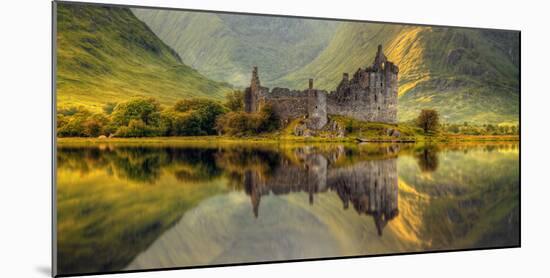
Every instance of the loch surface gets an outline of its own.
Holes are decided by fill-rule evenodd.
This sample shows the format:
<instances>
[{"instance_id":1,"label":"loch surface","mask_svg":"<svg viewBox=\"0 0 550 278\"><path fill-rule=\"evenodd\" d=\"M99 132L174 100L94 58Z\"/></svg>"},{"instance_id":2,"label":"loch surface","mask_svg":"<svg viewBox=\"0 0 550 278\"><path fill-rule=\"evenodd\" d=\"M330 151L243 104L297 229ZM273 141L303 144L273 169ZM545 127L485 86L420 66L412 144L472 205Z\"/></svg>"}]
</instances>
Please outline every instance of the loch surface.
<instances>
[{"instance_id":1,"label":"loch surface","mask_svg":"<svg viewBox=\"0 0 550 278\"><path fill-rule=\"evenodd\" d=\"M59 144L57 150L57 257L59 274L67 274L290 260L317 258L513 246L519 246L519 147L517 143L465 143L430 145L400 144L349 144L331 143L309 144L160 144L154 145L94 143L85 145Z\"/></svg>"}]
</instances>

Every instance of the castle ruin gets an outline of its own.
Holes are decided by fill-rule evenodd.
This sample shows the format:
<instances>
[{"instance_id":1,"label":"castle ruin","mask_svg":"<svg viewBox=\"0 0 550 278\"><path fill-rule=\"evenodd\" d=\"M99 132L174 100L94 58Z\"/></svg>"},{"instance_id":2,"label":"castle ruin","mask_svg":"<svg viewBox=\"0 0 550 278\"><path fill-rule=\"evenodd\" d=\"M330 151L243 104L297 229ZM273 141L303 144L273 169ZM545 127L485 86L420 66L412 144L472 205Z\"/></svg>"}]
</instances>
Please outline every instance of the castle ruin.
<instances>
[{"instance_id":1,"label":"castle ruin","mask_svg":"<svg viewBox=\"0 0 550 278\"><path fill-rule=\"evenodd\" d=\"M304 90L291 90L287 88L273 88L270 92L269 88L261 86L257 67L253 68L251 84L245 90L244 103L245 111L250 113L259 111L263 105L270 104L275 114L284 122L301 117L307 119L306 124L309 129L321 129L328 123L328 115L341 115L368 122L397 123L398 76L399 68L387 59L382 50L382 46L378 45L378 50L372 65L363 69L359 68L350 79L348 73L343 73L343 77L335 91L328 92L314 88L313 79L309 79L309 87Z\"/></svg>"}]
</instances>

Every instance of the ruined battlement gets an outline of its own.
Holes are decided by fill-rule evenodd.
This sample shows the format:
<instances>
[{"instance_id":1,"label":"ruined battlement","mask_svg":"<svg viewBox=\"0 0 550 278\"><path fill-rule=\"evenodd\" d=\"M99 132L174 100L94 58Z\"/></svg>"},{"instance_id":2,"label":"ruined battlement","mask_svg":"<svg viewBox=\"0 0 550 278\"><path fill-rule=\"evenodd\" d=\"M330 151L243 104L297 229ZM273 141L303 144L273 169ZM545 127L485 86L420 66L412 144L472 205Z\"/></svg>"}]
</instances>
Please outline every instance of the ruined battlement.
<instances>
[{"instance_id":1,"label":"ruined battlement","mask_svg":"<svg viewBox=\"0 0 550 278\"><path fill-rule=\"evenodd\" d=\"M343 73L342 79L334 91L328 93L323 90L315 89L313 79L309 79L308 86L306 90L292 90L285 88L275 88L271 91L267 88L261 86L257 67L253 68L251 83L250 87L245 88L245 112L257 112L261 106L268 103L273 106L275 113L284 121L295 118L304 117L308 119L308 127L314 129L321 129L327 122L327 115L342 115L363 121L393 123L397 123L398 66L388 60L382 51L383 46L379 45L373 64L363 69L359 68L351 78L348 73Z\"/></svg>"}]
</instances>

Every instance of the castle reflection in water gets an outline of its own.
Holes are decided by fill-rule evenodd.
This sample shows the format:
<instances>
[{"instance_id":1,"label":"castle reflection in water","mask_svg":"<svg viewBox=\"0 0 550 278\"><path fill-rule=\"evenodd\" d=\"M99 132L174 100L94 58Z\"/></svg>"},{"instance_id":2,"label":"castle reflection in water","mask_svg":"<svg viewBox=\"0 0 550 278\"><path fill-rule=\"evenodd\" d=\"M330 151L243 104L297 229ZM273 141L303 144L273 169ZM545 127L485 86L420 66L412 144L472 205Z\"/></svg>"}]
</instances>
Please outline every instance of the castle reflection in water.
<instances>
[{"instance_id":1,"label":"castle reflection in water","mask_svg":"<svg viewBox=\"0 0 550 278\"><path fill-rule=\"evenodd\" d=\"M195 184L225 178L228 186L238 191L244 191L251 199L253 215L260 218L260 205L262 197L270 194L279 195L304 192L309 194L309 201L313 206L316 194L326 192L336 193L342 201L342 207L347 210L351 205L357 213L372 216L380 235L387 223L398 215L398 188L397 155L407 149L405 145L347 146L334 144L289 147L273 146L231 146L223 147L213 146L197 148L193 147L134 147L110 145L89 147L59 147L57 161L60 169L71 169L85 175L95 169L102 169L109 175L116 175L118 178L151 185L159 183L163 175L172 175L182 184ZM421 169L430 170L437 168L438 161L435 150L426 149L415 154Z\"/></svg>"},{"instance_id":2,"label":"castle reflection in water","mask_svg":"<svg viewBox=\"0 0 550 278\"><path fill-rule=\"evenodd\" d=\"M255 169L247 169L243 176L244 190L250 197L255 218L259 216L261 197L270 194L278 195L301 192L309 193L309 204L314 205L315 194L323 192L334 192L341 198L343 209L348 209L351 204L357 213L372 216L379 234L382 235L382 231L386 224L398 215L398 189L397 158L398 146L389 146L382 150L383 156L375 159L346 163L337 163L345 154L344 148L338 148L329 152L324 152L310 148L295 149L291 157L281 156L277 167L268 174L263 174L261 170Z\"/></svg>"}]
</instances>

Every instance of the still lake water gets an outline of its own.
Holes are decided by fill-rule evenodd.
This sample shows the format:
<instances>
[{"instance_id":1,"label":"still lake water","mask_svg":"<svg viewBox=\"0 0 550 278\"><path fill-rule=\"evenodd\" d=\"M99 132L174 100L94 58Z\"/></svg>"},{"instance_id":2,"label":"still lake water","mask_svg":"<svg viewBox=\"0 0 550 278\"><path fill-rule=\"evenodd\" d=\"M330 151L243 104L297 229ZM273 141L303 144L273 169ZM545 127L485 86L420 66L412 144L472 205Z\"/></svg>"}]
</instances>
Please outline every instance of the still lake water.
<instances>
[{"instance_id":1,"label":"still lake water","mask_svg":"<svg viewBox=\"0 0 550 278\"><path fill-rule=\"evenodd\" d=\"M300 144L280 145L266 144L228 145L204 144L153 145L147 146L106 144L85 145L59 145L57 156L57 203L58 273L63 274L176 267L392 253L511 246L519 245L519 148L517 143L462 144L422 146L414 145Z\"/></svg>"}]
</instances>

